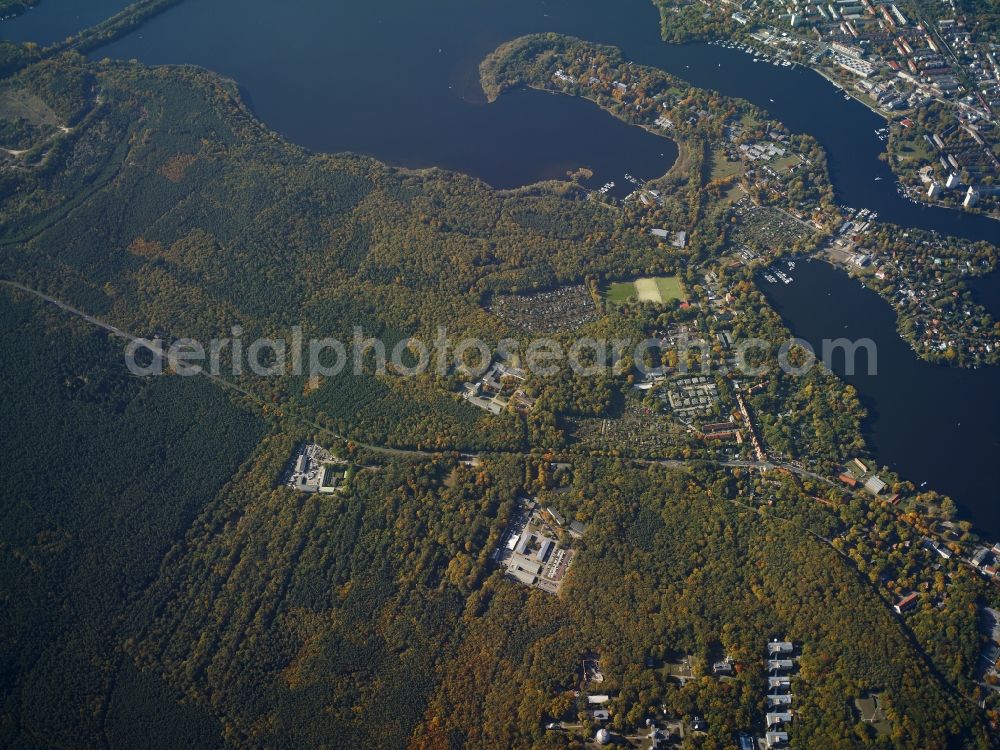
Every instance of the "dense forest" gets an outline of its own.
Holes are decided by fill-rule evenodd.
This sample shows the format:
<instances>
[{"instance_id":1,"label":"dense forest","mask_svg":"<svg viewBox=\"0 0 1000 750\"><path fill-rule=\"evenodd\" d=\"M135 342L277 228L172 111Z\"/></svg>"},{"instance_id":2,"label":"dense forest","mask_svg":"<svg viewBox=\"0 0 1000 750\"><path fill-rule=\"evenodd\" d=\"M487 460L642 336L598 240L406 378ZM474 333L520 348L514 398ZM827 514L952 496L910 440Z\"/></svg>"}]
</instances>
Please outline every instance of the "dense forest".
<instances>
[{"instance_id":1,"label":"dense forest","mask_svg":"<svg viewBox=\"0 0 1000 750\"><path fill-rule=\"evenodd\" d=\"M3 522L0 540L4 606L0 612L3 718L0 722L0 745L15 747L92 744L103 731L134 737L137 712L180 719L173 741L181 741L184 732L202 733L215 722L203 711L180 701L180 693L160 682L155 675L128 677L143 686L117 697L118 681L128 671L121 640L139 594L159 573L160 560L257 445L266 428L262 420L230 402L224 394L206 382L172 378L141 382L126 372L119 347L85 325L69 322L41 305L3 291L0 301L0 401L6 428L0 434L4 470L0 491ZM106 716L109 693L115 710Z\"/></svg>"},{"instance_id":2,"label":"dense forest","mask_svg":"<svg viewBox=\"0 0 1000 750\"><path fill-rule=\"evenodd\" d=\"M5 745L136 746L138 727L158 727L161 745L303 747L578 747L571 736L543 732L545 721L576 718L580 657L595 654L606 677L599 690L613 694L611 727L623 731L659 716L705 716L709 729L697 746L722 749L763 710L762 644L770 637L791 637L802 647L797 747L853 747L873 740L848 709L852 699L878 689L896 730L889 747L985 747L973 708L941 686L878 596L836 551L801 530L800 522L828 532L842 523L836 516L808 511L814 504L794 483L771 489L780 504L772 510L743 507L750 478L640 468L614 460L575 460L569 475L555 479L540 460L486 455L480 467L459 466L452 458L373 465L357 473L350 496L335 499L297 493L274 483L301 433L292 423L265 438L261 423L201 382L172 377L150 383L122 377L110 342L32 302L5 300L4 351L18 353L18 366L2 373L8 395L25 392L29 380L40 399L5 399L5 418L34 421L37 439L21 432L4 486L6 588L18 604L5 611L4 631L10 635L4 675L18 675L5 689ZM489 560L521 492L538 493L589 524L567 590L557 598L507 582ZM665 666L678 654L690 654L698 678L680 687ZM709 662L725 652L741 666L732 681L710 677ZM153 450L170 472L148 472Z\"/></svg>"}]
</instances>

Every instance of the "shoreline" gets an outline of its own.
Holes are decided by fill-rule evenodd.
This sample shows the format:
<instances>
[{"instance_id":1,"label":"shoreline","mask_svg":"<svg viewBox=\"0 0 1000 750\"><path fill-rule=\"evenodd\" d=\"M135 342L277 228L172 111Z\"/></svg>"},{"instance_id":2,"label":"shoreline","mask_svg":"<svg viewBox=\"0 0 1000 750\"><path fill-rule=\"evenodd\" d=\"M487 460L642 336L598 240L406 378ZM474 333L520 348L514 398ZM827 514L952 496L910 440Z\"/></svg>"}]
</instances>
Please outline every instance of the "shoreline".
<instances>
[{"instance_id":1,"label":"shoreline","mask_svg":"<svg viewBox=\"0 0 1000 750\"><path fill-rule=\"evenodd\" d=\"M519 87L533 90L552 95L581 99L592 104L605 113L628 126L637 127L653 135L664 139L674 144L677 149L678 153L673 163L663 175L652 178L646 182L655 182L666 178L684 161L682 152L685 147L683 140L673 138L645 124L636 123L625 120L606 108L601 106L597 100L590 96L571 94L566 92L529 83L523 83ZM507 90L506 89L492 99L494 101Z\"/></svg>"},{"instance_id":2,"label":"shoreline","mask_svg":"<svg viewBox=\"0 0 1000 750\"><path fill-rule=\"evenodd\" d=\"M892 125L895 121L883 111L875 107L821 68L805 62L794 62L799 66L814 72L833 85L846 96L856 101L885 122L889 127L889 133L883 153L889 156L888 146L893 137ZM968 211L961 207L940 203L932 203L922 199L914 201L921 206L959 211L963 215L979 215L1000 223L1000 214L977 211ZM904 188L918 188L919 186L905 183L899 173L894 169L891 158L887 158L886 163L896 182ZM709 45L713 42L732 42L734 38L718 37L708 41ZM663 42L670 45L672 42ZM750 37L755 42L759 41ZM918 189L918 193L924 192Z\"/></svg>"}]
</instances>

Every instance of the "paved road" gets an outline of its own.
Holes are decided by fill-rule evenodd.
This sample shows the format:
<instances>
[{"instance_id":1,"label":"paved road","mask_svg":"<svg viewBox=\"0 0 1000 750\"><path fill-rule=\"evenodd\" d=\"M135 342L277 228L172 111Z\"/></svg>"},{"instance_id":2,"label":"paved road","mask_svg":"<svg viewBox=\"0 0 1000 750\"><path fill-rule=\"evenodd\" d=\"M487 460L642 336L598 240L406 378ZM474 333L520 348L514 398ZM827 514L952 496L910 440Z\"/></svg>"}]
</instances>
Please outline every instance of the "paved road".
<instances>
[{"instance_id":1,"label":"paved road","mask_svg":"<svg viewBox=\"0 0 1000 750\"><path fill-rule=\"evenodd\" d=\"M49 295L16 282L0 279L0 285L19 290L51 304L69 314L104 330L119 338L135 343L140 343L156 356L165 358L166 354L150 347L150 341L123 330ZM314 422L296 413L293 418L317 430L341 440L349 441L365 449L389 455L402 456L432 457L437 454L411 449L397 449L357 442L338 434L329 428ZM264 400L250 391L226 379L203 370L198 373L222 387L238 392L262 405L267 404Z\"/></svg>"},{"instance_id":2,"label":"paved road","mask_svg":"<svg viewBox=\"0 0 1000 750\"><path fill-rule=\"evenodd\" d=\"M736 468L754 468L765 470L779 468L835 486L834 482L827 478L791 464L765 461L733 460L728 461L705 459L640 459L636 462L646 465L659 465L674 468L684 468L700 464ZM15 289L40 299L71 315L129 342L142 344L149 348L149 340L134 335L47 294L14 281L0 280L0 285ZM289 416L317 430L341 440L350 441L361 448L387 455L403 457L421 457L430 458L441 453L412 449L394 448L357 442L309 419L301 414L296 413ZM237 392L261 404L266 404L259 396L224 378L201 370L200 374L223 387ZM465 453L466 458L478 458L479 454ZM161 351L150 350L160 357L167 356ZM525 451L508 451L526 455Z\"/></svg>"},{"instance_id":3,"label":"paved road","mask_svg":"<svg viewBox=\"0 0 1000 750\"><path fill-rule=\"evenodd\" d=\"M114 334L119 337L138 342L139 339L82 311L46 294L16 282L5 280L0 280L0 285L20 290L43 300L73 315Z\"/></svg>"}]
</instances>

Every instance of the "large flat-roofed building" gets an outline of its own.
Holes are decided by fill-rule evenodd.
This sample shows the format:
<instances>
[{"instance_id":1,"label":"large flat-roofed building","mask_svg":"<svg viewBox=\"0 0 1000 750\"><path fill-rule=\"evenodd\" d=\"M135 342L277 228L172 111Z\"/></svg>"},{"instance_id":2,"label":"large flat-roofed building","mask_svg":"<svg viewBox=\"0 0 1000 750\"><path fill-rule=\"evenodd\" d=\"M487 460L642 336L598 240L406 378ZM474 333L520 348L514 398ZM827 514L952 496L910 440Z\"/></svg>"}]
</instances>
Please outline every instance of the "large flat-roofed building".
<instances>
[{"instance_id":1,"label":"large flat-roofed building","mask_svg":"<svg viewBox=\"0 0 1000 750\"><path fill-rule=\"evenodd\" d=\"M844 44L840 42L835 41L830 45L835 51L844 55L855 59L859 59L863 57L863 51L860 49L851 45Z\"/></svg>"},{"instance_id":2,"label":"large flat-roofed building","mask_svg":"<svg viewBox=\"0 0 1000 750\"><path fill-rule=\"evenodd\" d=\"M874 475L865 482L865 489L874 495L878 495L888 485L878 477Z\"/></svg>"},{"instance_id":3,"label":"large flat-roofed building","mask_svg":"<svg viewBox=\"0 0 1000 750\"><path fill-rule=\"evenodd\" d=\"M555 543L553 539L543 539L536 555L538 561L545 562Z\"/></svg>"},{"instance_id":4,"label":"large flat-roofed building","mask_svg":"<svg viewBox=\"0 0 1000 750\"><path fill-rule=\"evenodd\" d=\"M842 68L850 72L863 78L868 78L876 72L877 68L870 62L845 55L839 54L835 54L833 57L834 62Z\"/></svg>"},{"instance_id":5,"label":"large flat-roofed building","mask_svg":"<svg viewBox=\"0 0 1000 750\"><path fill-rule=\"evenodd\" d=\"M328 451L318 444L304 443L298 447L291 465L283 479L285 486L307 493L332 493L344 488L348 467L347 463L336 458Z\"/></svg>"},{"instance_id":6,"label":"large flat-roofed building","mask_svg":"<svg viewBox=\"0 0 1000 750\"><path fill-rule=\"evenodd\" d=\"M513 513L493 555L493 559L506 570L514 580L550 593L558 592L575 555L575 550L563 546L565 532L553 525L567 522L553 507L542 508L536 501L518 497L519 509Z\"/></svg>"},{"instance_id":7,"label":"large flat-roofed building","mask_svg":"<svg viewBox=\"0 0 1000 750\"><path fill-rule=\"evenodd\" d=\"M532 586L536 583L537 576L528 572L513 568L508 568L507 573L511 576L525 585Z\"/></svg>"},{"instance_id":8,"label":"large flat-roofed building","mask_svg":"<svg viewBox=\"0 0 1000 750\"><path fill-rule=\"evenodd\" d=\"M343 475L331 466L324 466L320 474L319 493L332 494L338 489Z\"/></svg>"},{"instance_id":9,"label":"large flat-roofed building","mask_svg":"<svg viewBox=\"0 0 1000 750\"><path fill-rule=\"evenodd\" d=\"M543 566L539 562L521 554L515 553L510 560L509 568L521 570L536 575L541 573Z\"/></svg>"}]
</instances>

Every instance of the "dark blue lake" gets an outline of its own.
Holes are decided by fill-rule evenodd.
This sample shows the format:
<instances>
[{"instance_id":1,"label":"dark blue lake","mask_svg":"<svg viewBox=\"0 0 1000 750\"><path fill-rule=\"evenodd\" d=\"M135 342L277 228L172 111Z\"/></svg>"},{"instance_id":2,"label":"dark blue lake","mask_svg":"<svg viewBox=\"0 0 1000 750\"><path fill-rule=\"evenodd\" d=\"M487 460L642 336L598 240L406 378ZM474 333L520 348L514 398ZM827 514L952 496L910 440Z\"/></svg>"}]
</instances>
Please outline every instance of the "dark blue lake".
<instances>
[{"instance_id":1,"label":"dark blue lake","mask_svg":"<svg viewBox=\"0 0 1000 750\"><path fill-rule=\"evenodd\" d=\"M13 41L38 43L42 45L49 45L96 24L108 18L131 4L134 0L45 0L38 5L29 9L22 15L0 23L0 37Z\"/></svg>"},{"instance_id":2,"label":"dark blue lake","mask_svg":"<svg viewBox=\"0 0 1000 750\"><path fill-rule=\"evenodd\" d=\"M823 340L872 338L877 347L877 375L868 375L864 356L858 357L858 374L845 375L843 361L833 360L833 371L857 389L870 415L865 426L866 440L881 464L886 464L917 485L926 481L929 489L951 495L978 526L994 535L1000 528L1000 503L996 495L1000 482L1000 433L995 426L1000 412L1000 368L954 369L919 361L908 345L897 335L895 313L877 294L824 261L798 263L791 285L762 283L762 290L792 330L820 352Z\"/></svg>"}]
</instances>

